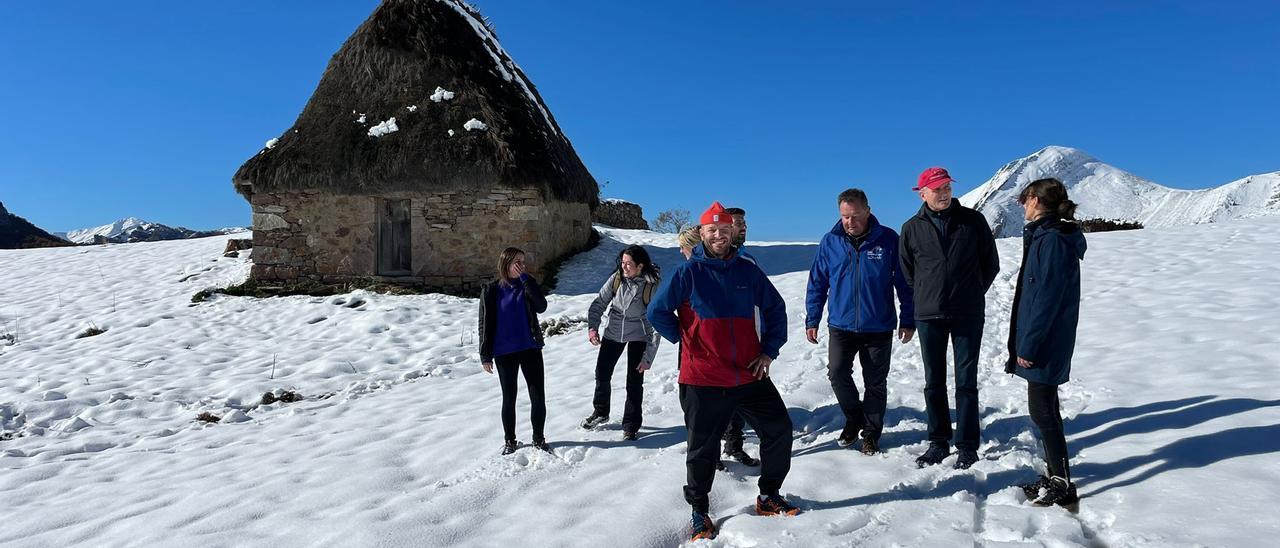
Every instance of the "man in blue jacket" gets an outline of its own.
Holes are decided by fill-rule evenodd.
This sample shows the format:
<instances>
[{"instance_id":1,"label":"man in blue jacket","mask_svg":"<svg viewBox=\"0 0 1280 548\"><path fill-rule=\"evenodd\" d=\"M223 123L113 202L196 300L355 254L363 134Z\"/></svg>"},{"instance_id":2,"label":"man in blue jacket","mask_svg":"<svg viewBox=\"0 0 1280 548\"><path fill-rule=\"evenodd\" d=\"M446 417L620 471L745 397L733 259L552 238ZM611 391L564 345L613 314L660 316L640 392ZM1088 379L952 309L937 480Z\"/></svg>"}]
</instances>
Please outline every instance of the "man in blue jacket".
<instances>
[{"instance_id":1,"label":"man in blue jacket","mask_svg":"<svg viewBox=\"0 0 1280 548\"><path fill-rule=\"evenodd\" d=\"M769 368L787 339L785 303L772 283L754 263L741 259L732 243L733 221L717 201L700 217L702 244L695 248L689 261L679 264L663 281L647 310L651 325L665 338L681 345L680 394L688 433L686 462L687 480L684 490L686 501L692 506L691 539L713 538L718 530L709 514L709 496L719 455L720 440L734 413L740 412L761 438L761 470L755 512L761 515L794 515L800 512L780 495L780 488L789 470L793 440L792 425L784 402L768 375ZM757 334L754 316L757 306L762 317L761 332Z\"/></svg>"},{"instance_id":2,"label":"man in blue jacket","mask_svg":"<svg viewBox=\"0 0 1280 548\"><path fill-rule=\"evenodd\" d=\"M902 343L910 341L914 333L913 296L899 265L897 232L881 225L871 211L866 194L860 189L847 189L837 199L841 219L822 239L809 276L806 303L806 335L809 342L816 344L824 306L828 305L829 353L828 377L845 418L845 426L837 442L842 447L849 447L861 436L861 452L868 455L878 454L887 396L887 382L894 330ZM860 357L866 400L861 401L852 373L854 356ZM895 316L894 289L901 304L901 313Z\"/></svg>"}]
</instances>

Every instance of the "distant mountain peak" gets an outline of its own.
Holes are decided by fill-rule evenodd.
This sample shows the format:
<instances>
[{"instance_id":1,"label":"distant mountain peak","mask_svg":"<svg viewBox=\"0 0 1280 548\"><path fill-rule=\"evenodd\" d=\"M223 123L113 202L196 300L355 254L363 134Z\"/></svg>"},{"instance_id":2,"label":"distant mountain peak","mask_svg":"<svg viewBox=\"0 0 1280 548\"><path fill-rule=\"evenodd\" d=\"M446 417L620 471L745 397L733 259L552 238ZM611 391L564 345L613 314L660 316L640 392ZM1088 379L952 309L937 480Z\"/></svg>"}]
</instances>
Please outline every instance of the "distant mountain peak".
<instances>
[{"instance_id":1,"label":"distant mountain peak","mask_svg":"<svg viewBox=\"0 0 1280 548\"><path fill-rule=\"evenodd\" d=\"M1072 200L1078 204L1077 218L1096 218L1138 222L1150 227L1205 223L1280 212L1280 172L1255 175L1216 187L1199 190L1181 190L1163 186L1102 162L1086 152L1075 148L1055 145L1045 147L1025 157L1007 163L989 180L960 198L961 203L983 212L997 237L1019 236L1023 225L1023 211L1016 198L1026 185L1041 178L1054 177L1065 183Z\"/></svg>"},{"instance_id":2,"label":"distant mountain peak","mask_svg":"<svg viewBox=\"0 0 1280 548\"><path fill-rule=\"evenodd\" d=\"M176 228L130 216L109 224L67 232L65 238L73 242L82 244L101 243L123 243L145 241L156 241L195 238L236 232L246 230L238 227L206 231L197 231L181 227Z\"/></svg>"}]
</instances>

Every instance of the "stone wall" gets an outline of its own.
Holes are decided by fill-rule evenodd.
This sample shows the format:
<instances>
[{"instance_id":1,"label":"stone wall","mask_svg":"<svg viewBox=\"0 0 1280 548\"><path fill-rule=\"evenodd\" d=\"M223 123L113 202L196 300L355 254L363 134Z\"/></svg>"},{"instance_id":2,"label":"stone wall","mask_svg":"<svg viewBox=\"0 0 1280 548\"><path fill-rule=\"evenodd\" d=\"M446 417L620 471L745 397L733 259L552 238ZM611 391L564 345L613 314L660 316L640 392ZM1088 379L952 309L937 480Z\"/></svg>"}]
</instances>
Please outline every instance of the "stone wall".
<instances>
[{"instance_id":1,"label":"stone wall","mask_svg":"<svg viewBox=\"0 0 1280 548\"><path fill-rule=\"evenodd\" d=\"M601 201L593 215L593 222L617 228L649 230L649 223L644 219L642 209L638 204L616 199L606 199Z\"/></svg>"},{"instance_id":2,"label":"stone wall","mask_svg":"<svg viewBox=\"0 0 1280 548\"><path fill-rule=\"evenodd\" d=\"M585 246L591 237L590 210L586 204L546 201L538 190L497 188L430 192L403 192L372 196L335 195L317 192L259 193L252 194L254 247L252 277L260 282L313 280L325 283L340 283L357 279L373 279L411 283L451 293L471 294L496 275L497 256L507 245L524 249L530 272L537 277L548 264ZM391 278L376 276L378 233L378 204L381 199L410 199L411 254L412 276Z\"/></svg>"}]
</instances>

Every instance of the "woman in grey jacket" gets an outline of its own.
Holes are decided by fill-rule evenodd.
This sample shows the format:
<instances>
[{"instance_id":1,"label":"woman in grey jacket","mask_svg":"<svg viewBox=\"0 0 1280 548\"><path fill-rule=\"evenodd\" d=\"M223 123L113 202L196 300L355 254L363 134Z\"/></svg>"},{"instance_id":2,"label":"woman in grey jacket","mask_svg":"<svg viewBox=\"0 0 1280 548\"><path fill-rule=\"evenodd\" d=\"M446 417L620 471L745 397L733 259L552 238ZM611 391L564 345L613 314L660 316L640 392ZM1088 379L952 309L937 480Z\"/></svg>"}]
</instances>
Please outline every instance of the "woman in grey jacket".
<instances>
[{"instance_id":1,"label":"woman in grey jacket","mask_svg":"<svg viewBox=\"0 0 1280 548\"><path fill-rule=\"evenodd\" d=\"M632 244L619 254L616 270L604 284L588 311L589 342L600 347L597 363L593 413L582 422L583 428L593 429L607 422L610 408L611 379L614 368L625 348L627 354L626 399L622 423L624 440L634 440L642 422L641 411L643 388L643 375L652 365L661 337L649 323L646 315L647 307L660 281L660 275L644 248Z\"/></svg>"}]
</instances>

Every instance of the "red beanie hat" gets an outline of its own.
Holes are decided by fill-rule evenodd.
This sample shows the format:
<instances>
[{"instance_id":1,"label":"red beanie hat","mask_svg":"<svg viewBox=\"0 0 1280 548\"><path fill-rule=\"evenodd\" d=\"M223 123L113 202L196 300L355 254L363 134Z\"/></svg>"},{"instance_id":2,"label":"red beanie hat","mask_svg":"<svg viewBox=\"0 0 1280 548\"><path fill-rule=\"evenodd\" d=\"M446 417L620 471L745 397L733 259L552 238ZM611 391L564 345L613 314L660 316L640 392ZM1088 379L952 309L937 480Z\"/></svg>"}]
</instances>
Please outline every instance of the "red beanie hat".
<instances>
[{"instance_id":1,"label":"red beanie hat","mask_svg":"<svg viewBox=\"0 0 1280 548\"><path fill-rule=\"evenodd\" d=\"M700 216L700 224L733 224L733 217L727 213L725 209L720 202L716 201Z\"/></svg>"}]
</instances>

